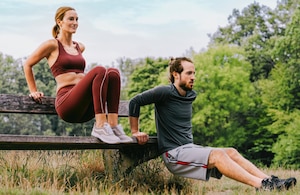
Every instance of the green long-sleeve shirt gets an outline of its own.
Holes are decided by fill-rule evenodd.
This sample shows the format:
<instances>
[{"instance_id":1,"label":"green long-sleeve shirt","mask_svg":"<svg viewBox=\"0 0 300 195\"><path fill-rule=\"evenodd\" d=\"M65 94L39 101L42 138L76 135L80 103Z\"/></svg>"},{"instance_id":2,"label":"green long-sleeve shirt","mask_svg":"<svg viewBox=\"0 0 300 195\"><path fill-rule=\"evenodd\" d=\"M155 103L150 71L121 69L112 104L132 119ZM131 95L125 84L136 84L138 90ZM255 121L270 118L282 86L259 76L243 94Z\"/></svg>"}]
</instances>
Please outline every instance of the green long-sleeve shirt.
<instances>
[{"instance_id":1,"label":"green long-sleeve shirt","mask_svg":"<svg viewBox=\"0 0 300 195\"><path fill-rule=\"evenodd\" d=\"M191 120L192 118L192 103L195 99L196 95L195 91L187 91L186 96L181 96L173 84L169 84L171 85L159 86L154 88L137 95L130 100L129 107L129 116L139 117L140 113L140 107L146 105L154 103L155 105L155 117L157 133L158 141L158 148L161 153L168 151L184 144L193 143L192 128Z\"/></svg>"}]
</instances>

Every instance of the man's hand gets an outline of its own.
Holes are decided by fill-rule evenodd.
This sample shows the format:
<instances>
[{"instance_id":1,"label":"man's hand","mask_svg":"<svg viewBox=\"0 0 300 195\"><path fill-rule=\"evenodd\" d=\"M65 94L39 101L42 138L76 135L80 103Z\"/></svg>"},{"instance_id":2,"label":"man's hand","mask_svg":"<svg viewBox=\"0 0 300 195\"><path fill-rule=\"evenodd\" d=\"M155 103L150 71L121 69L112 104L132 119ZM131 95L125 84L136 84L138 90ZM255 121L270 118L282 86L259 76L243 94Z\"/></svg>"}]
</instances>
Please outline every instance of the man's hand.
<instances>
[{"instance_id":1,"label":"man's hand","mask_svg":"<svg viewBox=\"0 0 300 195\"><path fill-rule=\"evenodd\" d=\"M139 144L141 145L146 144L149 139L149 138L148 134L147 134L143 132L138 132L131 134L137 139L138 143Z\"/></svg>"}]
</instances>

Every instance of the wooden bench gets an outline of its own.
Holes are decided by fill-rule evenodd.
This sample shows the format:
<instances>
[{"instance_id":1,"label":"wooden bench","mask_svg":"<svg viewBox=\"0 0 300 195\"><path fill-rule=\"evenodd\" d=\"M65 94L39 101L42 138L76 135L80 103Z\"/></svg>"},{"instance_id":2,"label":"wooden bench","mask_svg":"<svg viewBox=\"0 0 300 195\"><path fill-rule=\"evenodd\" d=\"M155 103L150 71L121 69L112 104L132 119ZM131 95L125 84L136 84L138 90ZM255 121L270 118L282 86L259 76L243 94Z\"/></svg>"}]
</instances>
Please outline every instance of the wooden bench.
<instances>
[{"instance_id":1,"label":"wooden bench","mask_svg":"<svg viewBox=\"0 0 300 195\"><path fill-rule=\"evenodd\" d=\"M94 137L90 136L40 136L20 135L0 134L0 150L75 150L98 149L103 149L103 156L106 174L112 179L116 181L122 178L131 171L138 165L151 159L158 157L157 141L157 137L150 137L149 141L144 145L139 145L135 139L133 143L109 144L105 143ZM56 115L54 104L55 98L51 97L44 97L41 104L34 102L29 96L5 94L0 94L0 113L36 114ZM128 101L121 101L119 107L119 117L128 117Z\"/></svg>"}]
</instances>

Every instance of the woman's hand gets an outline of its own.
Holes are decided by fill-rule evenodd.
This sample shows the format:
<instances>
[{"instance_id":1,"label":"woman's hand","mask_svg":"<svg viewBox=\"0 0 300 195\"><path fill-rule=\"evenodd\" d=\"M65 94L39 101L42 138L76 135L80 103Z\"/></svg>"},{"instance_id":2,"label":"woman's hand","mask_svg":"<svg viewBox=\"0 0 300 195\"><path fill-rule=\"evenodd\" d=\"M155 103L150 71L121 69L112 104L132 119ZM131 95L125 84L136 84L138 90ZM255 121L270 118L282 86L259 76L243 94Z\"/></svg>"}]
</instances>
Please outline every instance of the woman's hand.
<instances>
[{"instance_id":1,"label":"woman's hand","mask_svg":"<svg viewBox=\"0 0 300 195\"><path fill-rule=\"evenodd\" d=\"M137 139L138 143L139 144L141 145L146 144L149 139L149 138L148 134L147 134L143 132L138 132L131 134Z\"/></svg>"},{"instance_id":2,"label":"woman's hand","mask_svg":"<svg viewBox=\"0 0 300 195\"><path fill-rule=\"evenodd\" d=\"M29 98L30 96L34 101L38 103L42 103L42 97L44 97L44 96L43 92L32 92L29 94Z\"/></svg>"}]
</instances>

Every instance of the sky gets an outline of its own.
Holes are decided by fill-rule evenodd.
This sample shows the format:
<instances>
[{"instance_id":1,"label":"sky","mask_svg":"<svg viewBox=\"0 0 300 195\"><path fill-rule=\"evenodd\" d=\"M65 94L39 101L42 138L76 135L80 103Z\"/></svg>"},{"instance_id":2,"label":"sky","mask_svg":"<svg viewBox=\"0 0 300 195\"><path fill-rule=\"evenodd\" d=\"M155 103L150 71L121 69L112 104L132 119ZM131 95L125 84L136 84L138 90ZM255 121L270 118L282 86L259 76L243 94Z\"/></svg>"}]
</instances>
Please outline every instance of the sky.
<instances>
[{"instance_id":1,"label":"sky","mask_svg":"<svg viewBox=\"0 0 300 195\"><path fill-rule=\"evenodd\" d=\"M249 5L256 2L274 9L277 4L277 0L50 0L0 0L0 52L16 59L27 57L43 42L52 38L52 28L55 24L54 18L57 8L61 6L70 6L76 9L79 19L79 26L73 39L84 44L86 48L83 54L88 64L95 63L102 65L113 65L118 58L130 58L132 59L150 57L176 57L184 55L191 47L196 53L206 48L209 42L208 34L212 34L217 31L218 27L225 27L228 23L227 17L232 13L233 9L237 9L241 11Z\"/></svg>"}]
</instances>

